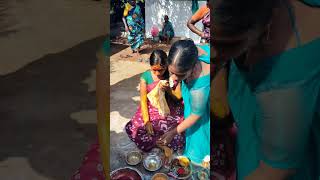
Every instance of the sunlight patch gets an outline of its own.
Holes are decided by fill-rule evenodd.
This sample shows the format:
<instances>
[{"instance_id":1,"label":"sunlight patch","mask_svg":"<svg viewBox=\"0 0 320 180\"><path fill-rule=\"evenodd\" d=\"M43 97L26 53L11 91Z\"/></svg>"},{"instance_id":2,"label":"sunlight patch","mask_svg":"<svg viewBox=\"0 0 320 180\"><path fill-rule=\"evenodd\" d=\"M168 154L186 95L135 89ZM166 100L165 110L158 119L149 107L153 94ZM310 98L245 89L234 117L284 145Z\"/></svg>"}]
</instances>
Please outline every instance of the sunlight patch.
<instances>
[{"instance_id":1,"label":"sunlight patch","mask_svg":"<svg viewBox=\"0 0 320 180\"><path fill-rule=\"evenodd\" d=\"M78 123L83 124L96 124L97 122L97 117L96 110L82 110L84 111L75 112L70 115L71 119L76 120Z\"/></svg>"},{"instance_id":2,"label":"sunlight patch","mask_svg":"<svg viewBox=\"0 0 320 180\"><path fill-rule=\"evenodd\" d=\"M120 115L121 114L117 111L112 111L110 114L110 131L116 131L114 132L119 133L124 132L124 128L126 124L130 119L124 117Z\"/></svg>"},{"instance_id":3,"label":"sunlight patch","mask_svg":"<svg viewBox=\"0 0 320 180\"><path fill-rule=\"evenodd\" d=\"M139 102L140 100L140 96L135 96L131 98L133 99L132 100L136 102Z\"/></svg>"}]
</instances>

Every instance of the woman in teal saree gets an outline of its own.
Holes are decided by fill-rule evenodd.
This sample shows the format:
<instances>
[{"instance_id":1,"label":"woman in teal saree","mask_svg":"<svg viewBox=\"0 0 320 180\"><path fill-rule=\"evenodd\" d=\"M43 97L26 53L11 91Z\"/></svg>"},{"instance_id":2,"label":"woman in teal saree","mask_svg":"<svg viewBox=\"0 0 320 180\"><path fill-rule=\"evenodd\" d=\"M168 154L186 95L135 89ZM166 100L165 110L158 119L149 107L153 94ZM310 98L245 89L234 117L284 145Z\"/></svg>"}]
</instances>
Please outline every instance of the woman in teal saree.
<instances>
[{"instance_id":1,"label":"woman in teal saree","mask_svg":"<svg viewBox=\"0 0 320 180\"><path fill-rule=\"evenodd\" d=\"M176 84L182 81L182 96L184 103L184 121L160 138L159 144L163 144L165 145L171 142L173 137L177 134L185 132L186 140L186 146L184 150L184 155L190 159L193 164L200 165L204 158L210 155L210 87L210 48L208 45L196 46L192 40L181 40L174 43L171 48L168 57L170 77Z\"/></svg>"},{"instance_id":2,"label":"woman in teal saree","mask_svg":"<svg viewBox=\"0 0 320 180\"><path fill-rule=\"evenodd\" d=\"M128 42L134 54L136 52L139 57L139 51L144 42L144 34L145 26L144 19L141 8L136 2L136 0L129 0L125 7L123 20L125 27L126 31L129 32L128 37Z\"/></svg>"},{"instance_id":3,"label":"woman in teal saree","mask_svg":"<svg viewBox=\"0 0 320 180\"><path fill-rule=\"evenodd\" d=\"M304 3L294 0L267 0L255 1L245 0L241 1L231 0L213 1L213 34L212 41L213 49L216 53L216 59L220 66L226 64L225 62L231 59L229 69L228 100L238 128L237 147L237 180L286 180L318 180L320 176L320 55L320 28L310 25L306 25L307 18L314 17L315 23L320 17L320 12L315 8L311 8L305 5L319 6L319 0L310 0ZM305 32L309 32L313 37L303 39ZM305 27L299 26L305 22Z\"/></svg>"}]
</instances>

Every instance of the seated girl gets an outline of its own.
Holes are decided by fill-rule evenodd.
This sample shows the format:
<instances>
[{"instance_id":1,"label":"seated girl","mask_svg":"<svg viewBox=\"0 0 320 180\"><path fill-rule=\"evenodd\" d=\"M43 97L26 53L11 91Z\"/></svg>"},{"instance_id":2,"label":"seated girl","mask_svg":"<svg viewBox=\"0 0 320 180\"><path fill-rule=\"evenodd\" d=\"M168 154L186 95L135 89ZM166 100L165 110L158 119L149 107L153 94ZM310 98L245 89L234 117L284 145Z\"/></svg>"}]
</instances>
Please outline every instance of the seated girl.
<instances>
[{"instance_id":1,"label":"seated girl","mask_svg":"<svg viewBox=\"0 0 320 180\"><path fill-rule=\"evenodd\" d=\"M181 99L180 84L173 90L164 86L160 85L161 89L166 92L166 100L170 110L170 114L166 117L159 115L158 109L152 106L150 102L147 98L147 94L156 87L160 80L167 80L169 76L167 68L168 65L167 60L167 56L165 52L161 50L156 50L151 53L150 59L150 63L151 69L143 73L140 80L140 88L141 104L136 113L133 117L127 124L125 128L127 133L129 137L137 146L137 147L143 151L149 151L157 146L157 140L164 134L170 130L176 127L179 123L183 121L183 107ZM185 139L183 135L176 135L171 143L166 146L175 151L180 150L184 148ZM159 148L165 149L161 147Z\"/></svg>"}]
</instances>

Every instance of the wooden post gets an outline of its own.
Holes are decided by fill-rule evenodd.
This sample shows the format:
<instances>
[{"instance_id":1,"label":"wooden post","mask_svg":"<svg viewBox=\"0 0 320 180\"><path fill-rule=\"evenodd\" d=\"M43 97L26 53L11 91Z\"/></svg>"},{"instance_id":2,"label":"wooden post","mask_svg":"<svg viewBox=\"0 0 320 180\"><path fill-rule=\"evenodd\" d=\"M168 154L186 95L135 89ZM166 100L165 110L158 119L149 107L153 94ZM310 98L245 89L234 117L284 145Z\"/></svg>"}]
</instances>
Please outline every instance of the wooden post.
<instances>
[{"instance_id":1,"label":"wooden post","mask_svg":"<svg viewBox=\"0 0 320 180\"><path fill-rule=\"evenodd\" d=\"M110 82L109 77L109 63L107 63L107 58L105 54L101 51L100 50L97 54L98 61L96 69L96 91L97 113L97 126L100 148L100 153L104 170L105 176L106 174L106 179L109 179L109 156L110 132L109 134L110 129L109 118L110 120L109 105L109 96L110 92L109 87Z\"/></svg>"}]
</instances>

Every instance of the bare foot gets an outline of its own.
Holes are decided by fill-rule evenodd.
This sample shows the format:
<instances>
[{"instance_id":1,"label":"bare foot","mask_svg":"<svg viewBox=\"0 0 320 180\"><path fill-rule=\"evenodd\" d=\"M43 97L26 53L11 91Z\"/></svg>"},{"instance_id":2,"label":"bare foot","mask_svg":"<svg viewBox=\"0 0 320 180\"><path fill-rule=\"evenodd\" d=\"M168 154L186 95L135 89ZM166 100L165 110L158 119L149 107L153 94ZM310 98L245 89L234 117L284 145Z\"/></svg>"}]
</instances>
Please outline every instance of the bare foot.
<instances>
[{"instance_id":1,"label":"bare foot","mask_svg":"<svg viewBox=\"0 0 320 180\"><path fill-rule=\"evenodd\" d=\"M123 58L129 58L134 56L128 54L126 55L121 54L120 57Z\"/></svg>"}]
</instances>

